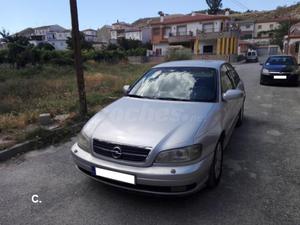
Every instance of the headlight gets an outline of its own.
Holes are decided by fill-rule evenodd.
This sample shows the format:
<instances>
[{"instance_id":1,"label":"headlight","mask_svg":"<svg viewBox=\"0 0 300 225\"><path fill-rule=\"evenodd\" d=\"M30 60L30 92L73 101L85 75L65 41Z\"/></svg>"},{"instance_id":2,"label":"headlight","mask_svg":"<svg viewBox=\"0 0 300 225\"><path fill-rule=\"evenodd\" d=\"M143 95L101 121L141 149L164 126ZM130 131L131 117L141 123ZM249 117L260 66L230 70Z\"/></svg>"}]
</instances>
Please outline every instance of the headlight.
<instances>
[{"instance_id":1,"label":"headlight","mask_svg":"<svg viewBox=\"0 0 300 225\"><path fill-rule=\"evenodd\" d=\"M155 161L157 163L170 163L187 162L192 161L196 159L201 157L202 151L202 145L200 144L196 144L198 145L194 145L182 148L175 149L169 150L164 151L160 152Z\"/></svg>"},{"instance_id":2,"label":"headlight","mask_svg":"<svg viewBox=\"0 0 300 225\"><path fill-rule=\"evenodd\" d=\"M270 73L268 69L263 69L262 72L263 75L269 75L269 73Z\"/></svg>"},{"instance_id":3,"label":"headlight","mask_svg":"<svg viewBox=\"0 0 300 225\"><path fill-rule=\"evenodd\" d=\"M82 131L81 132L78 136L78 140L77 143L80 148L88 152L90 152L90 141L86 134Z\"/></svg>"}]
</instances>

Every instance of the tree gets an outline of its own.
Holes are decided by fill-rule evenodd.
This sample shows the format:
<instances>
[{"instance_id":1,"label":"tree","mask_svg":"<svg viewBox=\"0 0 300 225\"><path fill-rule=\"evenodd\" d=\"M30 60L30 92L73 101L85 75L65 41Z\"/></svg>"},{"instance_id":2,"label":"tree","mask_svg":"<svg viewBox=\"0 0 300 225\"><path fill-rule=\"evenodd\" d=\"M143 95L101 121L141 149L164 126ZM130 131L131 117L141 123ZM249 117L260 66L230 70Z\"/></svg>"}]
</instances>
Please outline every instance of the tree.
<instances>
[{"instance_id":1,"label":"tree","mask_svg":"<svg viewBox=\"0 0 300 225\"><path fill-rule=\"evenodd\" d=\"M31 44L30 43L28 38L22 36L14 35L9 35L9 34L4 28L0 33L3 39L3 41L7 43L8 50L7 55L7 62L14 66L16 65L18 69L22 67L25 67L27 63L31 62L33 45Z\"/></svg>"},{"instance_id":2,"label":"tree","mask_svg":"<svg viewBox=\"0 0 300 225\"><path fill-rule=\"evenodd\" d=\"M278 45L279 45L282 50L283 46L283 42L284 36L289 34L289 30L291 25L290 22L281 22L278 28L272 31L274 34L274 35L271 41L271 44Z\"/></svg>"},{"instance_id":3,"label":"tree","mask_svg":"<svg viewBox=\"0 0 300 225\"><path fill-rule=\"evenodd\" d=\"M218 12L222 7L222 0L206 0L206 2L209 8L209 13L212 14L217 14Z\"/></svg>"},{"instance_id":4,"label":"tree","mask_svg":"<svg viewBox=\"0 0 300 225\"><path fill-rule=\"evenodd\" d=\"M89 50L93 49L93 46L91 42L86 41L83 33L80 33L80 40L81 50ZM73 46L73 41L72 37L70 38L69 36L66 42L68 47L68 49L72 50L74 49Z\"/></svg>"}]
</instances>

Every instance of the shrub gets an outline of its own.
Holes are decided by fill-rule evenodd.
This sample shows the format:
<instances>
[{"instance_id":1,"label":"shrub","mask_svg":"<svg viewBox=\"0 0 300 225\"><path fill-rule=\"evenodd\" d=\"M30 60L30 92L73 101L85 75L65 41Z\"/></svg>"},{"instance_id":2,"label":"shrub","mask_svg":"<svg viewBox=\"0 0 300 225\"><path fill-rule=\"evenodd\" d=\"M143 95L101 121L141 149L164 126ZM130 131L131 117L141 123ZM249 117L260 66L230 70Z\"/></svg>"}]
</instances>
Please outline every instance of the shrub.
<instances>
[{"instance_id":1,"label":"shrub","mask_svg":"<svg viewBox=\"0 0 300 225\"><path fill-rule=\"evenodd\" d=\"M117 63L122 60L126 59L126 55L124 51L118 50L102 50L98 51L95 51L93 54L93 59L98 62L116 63Z\"/></svg>"},{"instance_id":2,"label":"shrub","mask_svg":"<svg viewBox=\"0 0 300 225\"><path fill-rule=\"evenodd\" d=\"M55 47L52 45L48 43L40 43L34 48L38 48L39 49L52 51L55 50Z\"/></svg>"},{"instance_id":3,"label":"shrub","mask_svg":"<svg viewBox=\"0 0 300 225\"><path fill-rule=\"evenodd\" d=\"M187 60L192 59L193 54L192 54L191 50L187 49L169 49L167 53L166 58L167 61L180 60Z\"/></svg>"},{"instance_id":4,"label":"shrub","mask_svg":"<svg viewBox=\"0 0 300 225\"><path fill-rule=\"evenodd\" d=\"M146 56L147 49L143 48L137 48L135 49L130 49L126 51L127 56Z\"/></svg>"},{"instance_id":5,"label":"shrub","mask_svg":"<svg viewBox=\"0 0 300 225\"><path fill-rule=\"evenodd\" d=\"M6 49L2 49L4 50L0 50L0 64L6 63L7 61L8 50Z\"/></svg>"}]
</instances>

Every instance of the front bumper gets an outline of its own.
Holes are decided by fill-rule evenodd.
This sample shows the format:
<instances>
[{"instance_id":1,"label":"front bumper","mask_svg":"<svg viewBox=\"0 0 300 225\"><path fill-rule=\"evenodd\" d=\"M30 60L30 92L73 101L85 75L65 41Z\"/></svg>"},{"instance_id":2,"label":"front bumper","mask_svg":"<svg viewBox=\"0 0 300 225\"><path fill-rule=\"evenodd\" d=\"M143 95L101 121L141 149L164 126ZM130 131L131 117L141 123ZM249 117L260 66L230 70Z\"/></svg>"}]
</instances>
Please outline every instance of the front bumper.
<instances>
[{"instance_id":1,"label":"front bumper","mask_svg":"<svg viewBox=\"0 0 300 225\"><path fill-rule=\"evenodd\" d=\"M266 75L261 74L261 83L268 84L290 84L297 85L299 81L299 75L295 74L290 75L286 75L287 77L287 79L273 79L275 78L273 77L277 75Z\"/></svg>"},{"instance_id":2,"label":"front bumper","mask_svg":"<svg viewBox=\"0 0 300 225\"><path fill-rule=\"evenodd\" d=\"M146 193L164 195L187 195L198 191L204 186L207 180L211 163L213 159L213 153L204 159L192 165L163 167L161 166L139 167L123 165L97 158L81 149L77 144L74 144L71 150L74 161L79 169L87 175L103 183L129 190ZM134 185L108 179L100 177L95 175L95 167L113 171L127 174L134 175L136 184ZM171 170L176 170L176 173L172 173Z\"/></svg>"}]
</instances>

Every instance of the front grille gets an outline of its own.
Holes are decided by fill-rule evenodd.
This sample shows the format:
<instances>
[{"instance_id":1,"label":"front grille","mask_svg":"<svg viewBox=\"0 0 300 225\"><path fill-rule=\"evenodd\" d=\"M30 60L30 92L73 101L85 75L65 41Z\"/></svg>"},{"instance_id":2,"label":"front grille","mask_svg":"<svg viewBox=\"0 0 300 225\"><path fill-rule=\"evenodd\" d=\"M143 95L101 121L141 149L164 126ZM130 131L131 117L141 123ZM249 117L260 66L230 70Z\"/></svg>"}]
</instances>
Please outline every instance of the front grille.
<instances>
[{"instance_id":1,"label":"front grille","mask_svg":"<svg viewBox=\"0 0 300 225\"><path fill-rule=\"evenodd\" d=\"M137 162L141 162L145 161L150 151L150 149L143 148L131 146L114 144L112 143L101 141L94 139L93 142L93 149L95 153L104 156L117 159L120 160L132 161ZM116 147L119 151L118 154L115 153Z\"/></svg>"}]
</instances>

